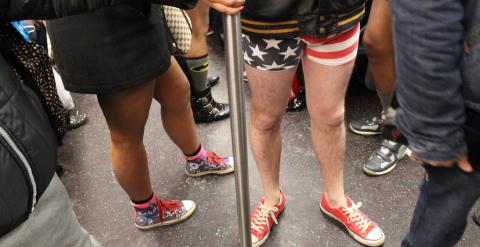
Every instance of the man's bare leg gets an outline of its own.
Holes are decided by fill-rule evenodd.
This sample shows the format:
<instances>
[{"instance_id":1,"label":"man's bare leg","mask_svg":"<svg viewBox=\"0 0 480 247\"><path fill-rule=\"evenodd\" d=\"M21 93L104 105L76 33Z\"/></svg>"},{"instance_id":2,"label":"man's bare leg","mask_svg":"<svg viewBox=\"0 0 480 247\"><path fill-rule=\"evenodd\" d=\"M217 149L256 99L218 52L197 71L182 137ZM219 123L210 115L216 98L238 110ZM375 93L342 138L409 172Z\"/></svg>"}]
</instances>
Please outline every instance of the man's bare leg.
<instances>
[{"instance_id":1,"label":"man's bare leg","mask_svg":"<svg viewBox=\"0 0 480 247\"><path fill-rule=\"evenodd\" d=\"M253 153L262 182L265 194L265 206L270 207L277 205L281 197L279 181L280 157L282 144L281 129L281 121L288 102L288 96L290 92L291 80L297 68L293 68L285 71L277 72L264 71L245 65L249 80L249 84L251 92L251 115L249 125L249 135Z\"/></svg>"},{"instance_id":2,"label":"man's bare leg","mask_svg":"<svg viewBox=\"0 0 480 247\"><path fill-rule=\"evenodd\" d=\"M346 141L346 135L344 123L344 114L345 94L346 90L353 66L353 62L344 65L336 66L329 66L321 65L312 61L307 58L303 60L307 101L307 106L310 114L312 131L311 135L315 153L320 163L320 168L323 179L323 186L325 195L330 206L335 207L345 206L345 200L343 178L343 170L344 156Z\"/></svg>"}]
</instances>

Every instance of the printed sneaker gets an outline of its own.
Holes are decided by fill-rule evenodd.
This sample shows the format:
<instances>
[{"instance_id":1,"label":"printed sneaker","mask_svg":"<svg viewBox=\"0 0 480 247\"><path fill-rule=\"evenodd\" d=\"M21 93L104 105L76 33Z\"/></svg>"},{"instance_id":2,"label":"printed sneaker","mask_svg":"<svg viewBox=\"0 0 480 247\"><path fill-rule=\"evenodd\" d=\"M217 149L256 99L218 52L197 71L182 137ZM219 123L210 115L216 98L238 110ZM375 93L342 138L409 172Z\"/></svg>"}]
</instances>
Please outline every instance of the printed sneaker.
<instances>
[{"instance_id":1,"label":"printed sneaker","mask_svg":"<svg viewBox=\"0 0 480 247\"><path fill-rule=\"evenodd\" d=\"M263 245L268 238L270 231L274 224L279 224L277 219L282 211L284 210L285 204L285 196L282 191L280 201L278 205L274 207L268 208L264 205L264 199L262 198L254 210L251 214L251 229L252 247L258 247Z\"/></svg>"},{"instance_id":2,"label":"printed sneaker","mask_svg":"<svg viewBox=\"0 0 480 247\"><path fill-rule=\"evenodd\" d=\"M383 244L385 239L384 233L376 223L369 219L366 214L359 210L362 204L360 202L356 204L348 197L346 198L347 202L347 206L338 208L331 208L328 204L326 200L325 195L323 193L320 205L321 211L328 216L344 225L349 233L355 240L364 245L369 246L379 246Z\"/></svg>"},{"instance_id":3,"label":"printed sneaker","mask_svg":"<svg viewBox=\"0 0 480 247\"><path fill-rule=\"evenodd\" d=\"M169 225L178 223L183 221L190 217L194 212L196 208L196 204L190 200L160 200L155 196L156 200L152 200L146 207L142 208L137 205L133 205L135 210L135 226L140 229L143 230L154 228L156 227Z\"/></svg>"},{"instance_id":4,"label":"printed sneaker","mask_svg":"<svg viewBox=\"0 0 480 247\"><path fill-rule=\"evenodd\" d=\"M408 150L406 146L395 142L384 139L380 147L375 151L372 154L363 167L364 172L369 175L376 176L383 175L388 173L394 169L399 161L404 157Z\"/></svg>"},{"instance_id":5,"label":"printed sneaker","mask_svg":"<svg viewBox=\"0 0 480 247\"><path fill-rule=\"evenodd\" d=\"M365 118L357 120L351 121L349 125L349 129L353 132L359 135L369 136L374 135L378 135L382 133L382 129L384 122L383 116L381 117Z\"/></svg>"},{"instance_id":6,"label":"printed sneaker","mask_svg":"<svg viewBox=\"0 0 480 247\"><path fill-rule=\"evenodd\" d=\"M223 158L219 156L212 152L206 151L205 157L198 158L189 160L187 158L187 162L185 171L187 175L193 177L197 177L212 174L224 175L225 174L232 173L234 170L234 166L233 157L227 157Z\"/></svg>"}]
</instances>

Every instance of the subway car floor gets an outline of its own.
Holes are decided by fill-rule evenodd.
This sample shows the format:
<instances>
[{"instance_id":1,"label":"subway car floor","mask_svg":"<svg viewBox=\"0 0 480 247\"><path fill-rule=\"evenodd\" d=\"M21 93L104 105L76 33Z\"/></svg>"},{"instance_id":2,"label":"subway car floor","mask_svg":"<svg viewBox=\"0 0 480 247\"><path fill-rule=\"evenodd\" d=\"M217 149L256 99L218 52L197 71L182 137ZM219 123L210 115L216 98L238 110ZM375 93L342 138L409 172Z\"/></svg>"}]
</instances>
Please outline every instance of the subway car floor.
<instances>
[{"instance_id":1,"label":"subway car floor","mask_svg":"<svg viewBox=\"0 0 480 247\"><path fill-rule=\"evenodd\" d=\"M180 224L143 231L137 230L133 223L133 211L128 198L115 179L110 166L109 147L109 135L106 123L94 95L76 95L74 97L77 108L89 114L89 121L86 125L67 134L59 151L59 162L66 169L62 179L66 186L79 221L83 227L105 246L149 246L238 246L238 235L234 175L193 178L187 177L184 172L185 159L162 128L159 103L153 102L146 127L144 142L147 150L152 186L159 197L167 199L191 199L197 203L197 210L191 218ZM321 214L319 207L319 197L322 190L319 168L311 144L308 112L286 113L283 123L283 148L281 164L281 185L286 194L286 208L280 219L280 224L274 227L265 246L336 246L340 247L361 246L352 239L342 227ZM408 158L404 158L392 172L380 177L368 177L362 171L362 164L379 145L380 137L359 136L347 131L347 144L344 171L346 193L355 201L363 202L362 209L382 227L386 235L385 247L398 246L408 229L418 193L418 187L423 175L423 169ZM367 90L361 83L351 83L347 94L346 109L346 123L354 119L371 116L380 112L380 105L376 94ZM217 122L197 125L199 135L204 145L218 154L232 155L229 119ZM212 89L214 97L219 102L228 102L223 51L214 46L210 51L210 74L222 76L220 83ZM249 148L250 204L252 209L262 195L262 188L252 154ZM480 229L469 216L466 232L457 246L468 247L480 246ZM246 88L247 112L249 109L248 88Z\"/></svg>"}]
</instances>

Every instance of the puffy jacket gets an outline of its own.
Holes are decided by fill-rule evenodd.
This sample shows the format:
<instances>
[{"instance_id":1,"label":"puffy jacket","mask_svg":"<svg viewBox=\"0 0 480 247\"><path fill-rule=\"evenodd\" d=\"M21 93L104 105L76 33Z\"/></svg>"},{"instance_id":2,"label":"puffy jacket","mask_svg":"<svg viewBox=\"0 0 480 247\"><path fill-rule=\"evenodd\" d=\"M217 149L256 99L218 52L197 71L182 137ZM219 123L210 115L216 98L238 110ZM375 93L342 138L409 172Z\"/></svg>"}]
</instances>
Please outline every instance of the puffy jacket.
<instances>
[{"instance_id":1,"label":"puffy jacket","mask_svg":"<svg viewBox=\"0 0 480 247\"><path fill-rule=\"evenodd\" d=\"M43 110L40 102L35 93L18 81L11 68L19 66L5 45L0 45L0 179L0 237L4 235L26 220L52 179L57 161L57 144L55 135ZM143 5L146 1L136 0L85 0L81 1L73 0L0 0L0 24L13 20L26 19L48 19L87 12L96 10L102 7L124 4L139 6Z\"/></svg>"},{"instance_id":2,"label":"puffy jacket","mask_svg":"<svg viewBox=\"0 0 480 247\"><path fill-rule=\"evenodd\" d=\"M340 32L350 28L360 21L365 13L365 0L265 0L247 0L242 15L242 31L249 35L256 35L271 38L287 38L296 37L300 35L306 35L316 37L326 36Z\"/></svg>"},{"instance_id":3,"label":"puffy jacket","mask_svg":"<svg viewBox=\"0 0 480 247\"><path fill-rule=\"evenodd\" d=\"M29 213L33 210L36 203L49 184L55 171L57 150L56 137L39 100L34 92L17 80L4 57L0 55L0 174L0 236L5 234L19 224L28 218Z\"/></svg>"}]
</instances>

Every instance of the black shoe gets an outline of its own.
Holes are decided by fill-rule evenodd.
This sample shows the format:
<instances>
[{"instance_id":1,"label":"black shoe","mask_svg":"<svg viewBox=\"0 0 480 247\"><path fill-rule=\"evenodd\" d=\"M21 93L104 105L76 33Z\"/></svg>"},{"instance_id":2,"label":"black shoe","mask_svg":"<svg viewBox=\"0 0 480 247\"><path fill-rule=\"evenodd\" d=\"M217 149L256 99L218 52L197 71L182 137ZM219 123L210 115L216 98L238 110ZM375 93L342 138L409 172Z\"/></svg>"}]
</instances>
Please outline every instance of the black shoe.
<instances>
[{"instance_id":1,"label":"black shoe","mask_svg":"<svg viewBox=\"0 0 480 247\"><path fill-rule=\"evenodd\" d=\"M287 111L290 112L297 112L301 111L306 108L306 103L305 96L303 92L301 92L297 97L289 102L287 106Z\"/></svg>"},{"instance_id":2,"label":"black shoe","mask_svg":"<svg viewBox=\"0 0 480 247\"><path fill-rule=\"evenodd\" d=\"M72 130L80 127L86 124L88 120L88 118L86 114L79 111L80 110L74 109L69 111L69 130Z\"/></svg>"},{"instance_id":3,"label":"black shoe","mask_svg":"<svg viewBox=\"0 0 480 247\"><path fill-rule=\"evenodd\" d=\"M191 102L194 119L196 123L206 123L224 119L228 118L230 112L229 105L224 103L219 103L214 100L211 94L210 87L205 92L204 97L197 97L193 96Z\"/></svg>"},{"instance_id":4,"label":"black shoe","mask_svg":"<svg viewBox=\"0 0 480 247\"><path fill-rule=\"evenodd\" d=\"M64 174L65 170L64 170L63 166L59 165L57 165L55 169L56 170L56 174L60 177Z\"/></svg>"},{"instance_id":5,"label":"black shoe","mask_svg":"<svg viewBox=\"0 0 480 247\"><path fill-rule=\"evenodd\" d=\"M209 86L212 87L218 84L220 79L219 76L215 76L211 77L208 77L207 81Z\"/></svg>"},{"instance_id":6,"label":"black shoe","mask_svg":"<svg viewBox=\"0 0 480 247\"><path fill-rule=\"evenodd\" d=\"M473 219L476 224L480 226L480 208L477 208L475 211L474 216L473 214Z\"/></svg>"}]
</instances>

